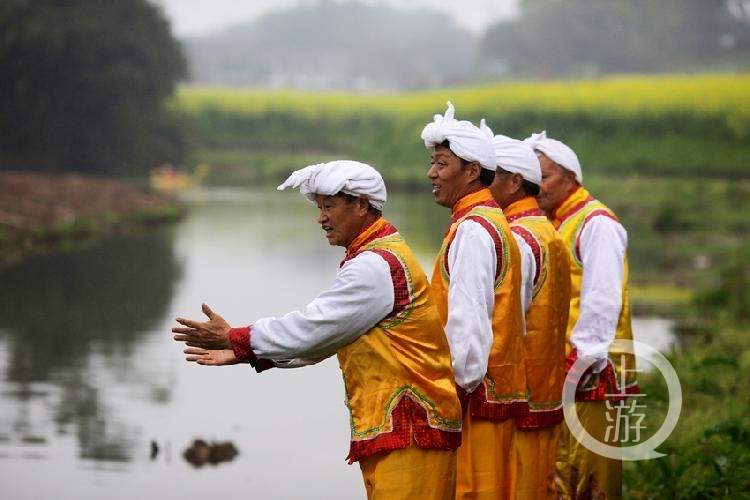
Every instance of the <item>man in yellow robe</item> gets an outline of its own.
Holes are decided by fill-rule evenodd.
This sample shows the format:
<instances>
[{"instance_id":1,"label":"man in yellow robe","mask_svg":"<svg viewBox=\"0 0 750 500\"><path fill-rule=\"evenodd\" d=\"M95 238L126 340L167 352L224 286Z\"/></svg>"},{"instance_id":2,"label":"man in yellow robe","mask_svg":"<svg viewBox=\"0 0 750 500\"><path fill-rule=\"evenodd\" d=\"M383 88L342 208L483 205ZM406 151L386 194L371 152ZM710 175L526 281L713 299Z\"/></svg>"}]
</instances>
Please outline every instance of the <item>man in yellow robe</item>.
<instances>
[{"instance_id":1,"label":"man in yellow robe","mask_svg":"<svg viewBox=\"0 0 750 500\"><path fill-rule=\"evenodd\" d=\"M353 161L343 160L308 166L293 173L279 188L295 187L320 209L318 220L330 244L347 248L333 285L310 303L304 310L291 312L280 318L262 317L246 327L232 328L206 305L202 307L209 320L205 322L176 318L181 325L173 328L175 340L187 343L187 360L205 365L225 365L248 361L259 372L273 367L292 368L309 365L336 354L343 374L351 427L349 462L359 462L369 500L409 499L453 500L455 494L456 450L461 441L461 410L452 375L449 348L426 275L400 233L381 215L387 192L382 177L372 166ZM301 413L314 412L315 408L300 408Z\"/></svg>"},{"instance_id":2,"label":"man in yellow robe","mask_svg":"<svg viewBox=\"0 0 750 500\"><path fill-rule=\"evenodd\" d=\"M491 130L483 124L483 128L493 139L497 161L495 180L490 188L494 198L503 210L521 250L522 262L523 303L525 314L525 359L526 379L529 392L529 415L518 419L513 444L515 479L513 498L523 499L556 500L555 471L560 424L563 420L562 393L565 374L566 334L570 301L570 265L566 246L557 232L538 206L536 199L541 181L541 169L537 156L527 143L501 135L493 135Z\"/></svg>"},{"instance_id":3,"label":"man in yellow robe","mask_svg":"<svg viewBox=\"0 0 750 500\"><path fill-rule=\"evenodd\" d=\"M606 404L638 393L635 360L632 354L615 350L611 344L615 339L632 340L628 292L627 232L612 211L589 194L582 184L582 169L575 152L562 142L547 137L545 131L525 139L539 156L542 173L538 202L562 237L568 248L571 266L571 298L567 332L567 367L571 367L578 358L585 356L590 368L578 375L575 408L576 415L589 434L600 442L612 446L620 446L619 436L608 440L608 431L617 415ZM586 448L570 431L567 425L563 424L557 463L557 485L564 499L593 498L612 500L622 497L622 465L620 460L601 456ZM609 349L593 348L610 345Z\"/></svg>"},{"instance_id":4,"label":"man in yellow robe","mask_svg":"<svg viewBox=\"0 0 750 500\"><path fill-rule=\"evenodd\" d=\"M509 499L513 484L512 441L515 429L514 418L527 415L528 407L523 359L523 315L520 297L521 276L519 251L507 221L488 188L494 179L496 164L492 141L471 122L455 120L453 106L449 103L445 116L437 115L424 129L421 136L432 155L428 173L436 203L451 210L450 224L435 261L431 285L450 345L454 373L464 411L463 443L458 452L456 497L460 499Z\"/></svg>"}]
</instances>

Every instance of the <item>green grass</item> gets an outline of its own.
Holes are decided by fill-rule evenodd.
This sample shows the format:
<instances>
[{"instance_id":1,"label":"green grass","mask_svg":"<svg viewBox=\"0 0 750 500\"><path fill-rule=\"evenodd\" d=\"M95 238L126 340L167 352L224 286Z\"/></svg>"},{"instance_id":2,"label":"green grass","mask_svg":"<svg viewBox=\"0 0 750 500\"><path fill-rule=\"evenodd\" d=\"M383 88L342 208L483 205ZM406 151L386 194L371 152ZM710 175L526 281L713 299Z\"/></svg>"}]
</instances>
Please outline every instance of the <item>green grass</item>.
<instances>
[{"instance_id":1,"label":"green grass","mask_svg":"<svg viewBox=\"0 0 750 500\"><path fill-rule=\"evenodd\" d=\"M284 152L273 152L235 147L231 148L211 148L201 147L195 153L197 158L211 166L211 173L204 179L203 185L274 185L283 181L290 172L310 164L332 160L336 158L333 154L316 151Z\"/></svg>"},{"instance_id":2,"label":"green grass","mask_svg":"<svg viewBox=\"0 0 750 500\"><path fill-rule=\"evenodd\" d=\"M624 463L624 482L628 499L725 499L746 498L750 487L750 395L746 388L746 374L750 368L750 330L746 327L724 325L715 327L703 336L682 339L682 348L668 357L678 375L682 391L682 410L676 428L657 450L668 456L646 461ZM662 423L669 401L666 385L658 370L639 377L641 392L646 394L648 417ZM644 439L658 430L655 426Z\"/></svg>"},{"instance_id":3,"label":"green grass","mask_svg":"<svg viewBox=\"0 0 750 500\"><path fill-rule=\"evenodd\" d=\"M648 284L650 285L630 286L630 296L631 300L639 301L662 302L676 304L685 304L689 303L693 296L692 292L683 288L658 284Z\"/></svg>"}]
</instances>

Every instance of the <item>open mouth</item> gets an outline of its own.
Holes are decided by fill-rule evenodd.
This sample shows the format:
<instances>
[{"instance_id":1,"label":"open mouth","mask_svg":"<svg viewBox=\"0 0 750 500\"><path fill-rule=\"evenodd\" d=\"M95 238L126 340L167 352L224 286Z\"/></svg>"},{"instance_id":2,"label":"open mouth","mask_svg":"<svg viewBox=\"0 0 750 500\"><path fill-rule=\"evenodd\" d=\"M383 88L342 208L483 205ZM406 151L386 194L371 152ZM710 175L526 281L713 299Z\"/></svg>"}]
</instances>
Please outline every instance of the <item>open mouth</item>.
<instances>
[{"instance_id":1,"label":"open mouth","mask_svg":"<svg viewBox=\"0 0 750 500\"><path fill-rule=\"evenodd\" d=\"M439 192L440 188L440 186L436 184L432 184L432 194L435 195Z\"/></svg>"}]
</instances>

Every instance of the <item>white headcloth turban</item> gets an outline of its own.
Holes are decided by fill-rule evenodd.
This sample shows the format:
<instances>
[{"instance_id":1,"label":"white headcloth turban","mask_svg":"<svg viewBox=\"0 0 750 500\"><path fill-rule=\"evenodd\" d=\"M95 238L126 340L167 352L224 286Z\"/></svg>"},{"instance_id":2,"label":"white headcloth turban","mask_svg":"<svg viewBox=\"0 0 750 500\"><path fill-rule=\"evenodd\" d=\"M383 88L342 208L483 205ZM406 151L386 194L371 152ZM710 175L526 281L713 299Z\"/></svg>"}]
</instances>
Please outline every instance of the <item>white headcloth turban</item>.
<instances>
[{"instance_id":1,"label":"white headcloth turban","mask_svg":"<svg viewBox=\"0 0 750 500\"><path fill-rule=\"evenodd\" d=\"M480 129L493 139L494 148L496 157L497 166L508 172L517 173L521 175L523 179L538 185L541 183L541 167L537 156L529 144L524 141L518 140L502 135L494 135L492 131L486 124L483 118L480 124Z\"/></svg>"},{"instance_id":2,"label":"white headcloth turban","mask_svg":"<svg viewBox=\"0 0 750 500\"><path fill-rule=\"evenodd\" d=\"M540 152L562 167L575 173L575 177L578 182L582 184L582 170L576 153L568 146L560 141L546 137L546 130L537 134L533 134L523 141L529 143L534 150Z\"/></svg>"},{"instance_id":3,"label":"white headcloth turban","mask_svg":"<svg viewBox=\"0 0 750 500\"><path fill-rule=\"evenodd\" d=\"M494 171L496 170L495 154L492 142L479 128L470 122L463 120L459 121L454 118L455 109L450 101L447 102L448 108L443 116L436 114L433 122L426 125L421 134L427 148L432 149L446 140L450 142L450 150L465 161L477 161L483 168Z\"/></svg>"},{"instance_id":4,"label":"white headcloth turban","mask_svg":"<svg viewBox=\"0 0 750 500\"><path fill-rule=\"evenodd\" d=\"M299 187L300 193L314 204L316 195L335 195L341 192L352 195L366 197L371 205L381 211L387 197L385 184L380 174L371 166L360 162L348 160L338 160L329 162L311 165L293 172L286 181L277 187L278 191L290 187L295 188Z\"/></svg>"}]
</instances>

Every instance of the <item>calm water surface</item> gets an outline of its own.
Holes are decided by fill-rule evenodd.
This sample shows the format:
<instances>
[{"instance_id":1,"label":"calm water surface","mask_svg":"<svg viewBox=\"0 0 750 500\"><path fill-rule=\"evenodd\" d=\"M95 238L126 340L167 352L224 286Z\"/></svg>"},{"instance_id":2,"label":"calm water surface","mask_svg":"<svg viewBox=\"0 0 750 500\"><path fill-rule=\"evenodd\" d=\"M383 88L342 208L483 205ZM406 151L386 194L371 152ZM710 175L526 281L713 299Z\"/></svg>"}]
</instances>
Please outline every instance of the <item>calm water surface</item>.
<instances>
[{"instance_id":1,"label":"calm water surface","mask_svg":"<svg viewBox=\"0 0 750 500\"><path fill-rule=\"evenodd\" d=\"M189 215L177 225L126 237L110 238L83 249L30 258L0 271L0 499L144 499L167 495L189 499L213 495L221 498L352 499L365 497L358 465L346 465L349 429L341 377L336 358L303 369L256 374L247 365L215 368L188 364L170 332L176 316L201 318L200 303L205 301L234 325L245 325L262 316L283 314L303 306L332 281L344 249L329 246L315 221L315 208L296 193L250 190L214 189L191 194ZM384 215L396 224L416 250L428 273L449 213L425 196L392 197ZM194 468L182 456L195 438L233 442L240 454L231 461ZM673 340L669 320L647 319L634 322L636 338L664 351ZM152 441L159 450L151 457Z\"/></svg>"}]
</instances>

